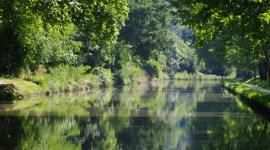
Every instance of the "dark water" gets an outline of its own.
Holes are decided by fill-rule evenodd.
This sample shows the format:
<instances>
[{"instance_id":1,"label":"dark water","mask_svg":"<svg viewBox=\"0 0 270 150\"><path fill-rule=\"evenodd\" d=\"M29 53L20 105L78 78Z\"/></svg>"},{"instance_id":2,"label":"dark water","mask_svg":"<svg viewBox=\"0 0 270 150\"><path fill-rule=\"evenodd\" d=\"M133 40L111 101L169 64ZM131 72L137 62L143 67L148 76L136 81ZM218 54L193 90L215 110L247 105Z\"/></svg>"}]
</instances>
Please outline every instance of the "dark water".
<instances>
[{"instance_id":1,"label":"dark water","mask_svg":"<svg viewBox=\"0 0 270 150\"><path fill-rule=\"evenodd\" d=\"M86 150L90 149L107 150L121 149L126 150L176 149L180 150L191 149L222 149L226 150L235 149L269 149L270 135L269 121L263 117L254 113L251 109L229 94L221 87L219 82L192 82L176 81L172 82L166 82L150 86L142 85L117 89L108 89L94 92L90 94L84 94L59 96L48 98L39 98L30 102L41 101L33 106L24 109L8 112L4 112L0 113L0 149L7 150L12 149L35 150L68 150L81 149ZM16 105L7 107L14 109L19 106L23 106L28 104L28 102L21 102ZM1 107L3 110L6 106Z\"/></svg>"}]
</instances>

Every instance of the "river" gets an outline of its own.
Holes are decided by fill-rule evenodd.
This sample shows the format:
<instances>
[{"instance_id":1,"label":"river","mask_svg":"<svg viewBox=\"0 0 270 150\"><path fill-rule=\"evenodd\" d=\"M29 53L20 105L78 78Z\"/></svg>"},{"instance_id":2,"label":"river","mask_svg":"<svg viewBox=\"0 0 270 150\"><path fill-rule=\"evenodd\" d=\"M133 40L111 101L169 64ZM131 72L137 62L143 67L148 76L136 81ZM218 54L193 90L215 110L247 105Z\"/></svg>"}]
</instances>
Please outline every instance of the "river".
<instances>
[{"instance_id":1,"label":"river","mask_svg":"<svg viewBox=\"0 0 270 150\"><path fill-rule=\"evenodd\" d=\"M127 150L152 150L161 149L170 150L175 149L179 150L194 149L222 149L226 150L237 149L270 149L270 131L269 121L262 116L256 113L249 107L244 104L237 98L230 94L222 87L220 82L208 81L199 82L185 81L172 81L170 82L162 82L149 85L144 85L128 86L116 88L110 88L94 91L91 93L80 93L48 97L34 98L28 101L38 101L34 106L12 111L0 113L0 149L7 150L19 149L28 150L73 150L77 149L116 150L120 149ZM28 102L20 102L26 105ZM15 105L6 107L17 107Z\"/></svg>"}]
</instances>

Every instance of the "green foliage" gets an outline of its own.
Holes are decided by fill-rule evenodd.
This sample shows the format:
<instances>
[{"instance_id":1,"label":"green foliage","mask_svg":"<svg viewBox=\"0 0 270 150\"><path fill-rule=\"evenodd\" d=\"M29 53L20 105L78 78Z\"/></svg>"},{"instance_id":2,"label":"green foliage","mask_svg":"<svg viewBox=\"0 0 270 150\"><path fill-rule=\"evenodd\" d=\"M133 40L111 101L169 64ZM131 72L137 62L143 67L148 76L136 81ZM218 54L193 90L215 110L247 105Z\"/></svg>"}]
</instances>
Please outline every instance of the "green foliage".
<instances>
[{"instance_id":1,"label":"green foliage","mask_svg":"<svg viewBox=\"0 0 270 150\"><path fill-rule=\"evenodd\" d=\"M0 50L0 71L4 73L9 73L17 71L24 67L34 70L38 65L43 64L49 67L64 64L72 65L80 63L79 58L80 49L82 46L81 42L75 40L75 34L79 33L84 35L90 40L92 47L99 47L108 45L112 45L115 41L119 33L119 29L123 26L128 12L127 4L126 0L110 1L105 0L93 1L83 1L77 2L48 0L50 1L36 0L16 1L2 0L0 2Z\"/></svg>"},{"instance_id":2,"label":"green foliage","mask_svg":"<svg viewBox=\"0 0 270 150\"><path fill-rule=\"evenodd\" d=\"M73 39L76 32L74 25L70 24L65 27L63 32L59 31L59 27L53 26L55 27L47 27L47 31L43 28L35 29L37 27L34 25L24 29L25 33L20 34L24 36L19 39L24 42L23 47L26 52L26 57L25 55L24 63L32 69L36 69L37 66L42 64L48 67L54 67L62 64L73 65L77 65L80 63L79 54L82 43Z\"/></svg>"},{"instance_id":3,"label":"green foliage","mask_svg":"<svg viewBox=\"0 0 270 150\"><path fill-rule=\"evenodd\" d=\"M147 73L152 77L158 77L161 72L164 71L172 77L175 72L182 71L195 72L197 68L197 56L194 49L192 49L190 44L188 44L188 39L185 43L181 38L183 37L178 33L182 30L188 30L186 29L181 29L181 25L174 25L175 22L174 17L171 13L173 11L172 7L168 1L162 0L130 0L129 3L130 10L128 19L125 27L121 30L120 39L123 40L132 46L132 49L135 56L139 56L141 58ZM151 62L153 60L158 63ZM148 60L151 60L149 63Z\"/></svg>"},{"instance_id":4,"label":"green foliage","mask_svg":"<svg viewBox=\"0 0 270 150\"><path fill-rule=\"evenodd\" d=\"M72 67L65 65L66 66L61 66L54 68L49 68L49 70L47 74L38 74L31 76L28 77L27 80L31 81L38 84L47 91L52 92L65 92L77 90L87 90L92 88L97 87L101 84L97 77L93 74L89 73L90 71L90 67Z\"/></svg>"},{"instance_id":5,"label":"green foliage","mask_svg":"<svg viewBox=\"0 0 270 150\"><path fill-rule=\"evenodd\" d=\"M238 94L251 101L255 102L264 107L269 108L270 108L270 102L269 104L270 94L259 91L249 87L239 82L236 83L226 82L225 81L224 85L226 88Z\"/></svg>"},{"instance_id":6,"label":"green foliage","mask_svg":"<svg viewBox=\"0 0 270 150\"><path fill-rule=\"evenodd\" d=\"M32 82L26 81L21 79L9 78L4 78L0 77L0 81L6 83L0 87L0 98L3 100L8 100L21 99L27 96L35 94L40 94L44 93L44 89Z\"/></svg>"},{"instance_id":7,"label":"green foliage","mask_svg":"<svg viewBox=\"0 0 270 150\"><path fill-rule=\"evenodd\" d=\"M207 74L203 74L199 72L193 73L189 73L185 71L183 72L179 72L174 75L173 78L177 80L221 80L226 78L227 80L227 77L224 77L215 75Z\"/></svg>"},{"instance_id":8,"label":"green foliage","mask_svg":"<svg viewBox=\"0 0 270 150\"><path fill-rule=\"evenodd\" d=\"M266 81L260 80L257 76L256 78L252 78L252 79L246 81L245 83L246 83L258 86L266 89L270 89L270 85L268 81Z\"/></svg>"},{"instance_id":9,"label":"green foliage","mask_svg":"<svg viewBox=\"0 0 270 150\"><path fill-rule=\"evenodd\" d=\"M107 47L107 48L102 50L99 60L100 61L102 62L101 66L104 66L111 69L114 72L118 71L116 70L121 70L122 67L126 64L133 61L133 53L131 49L131 46L125 43L127 42L124 41L117 41L115 45L111 47Z\"/></svg>"},{"instance_id":10,"label":"green foliage","mask_svg":"<svg viewBox=\"0 0 270 150\"><path fill-rule=\"evenodd\" d=\"M99 44L103 43L106 44L113 43L117 36L122 25L123 25L128 13L128 9L126 0L111 1L103 0L88 0L76 2L68 1L52 1L54 0L47 1L37 0L31 3L32 8L34 13L36 13L40 16L42 16L43 20L51 24L64 25L68 23L73 23L84 33L89 37L92 42Z\"/></svg>"},{"instance_id":11,"label":"green foliage","mask_svg":"<svg viewBox=\"0 0 270 150\"><path fill-rule=\"evenodd\" d=\"M236 67L242 72L253 71L259 67L260 71L260 75L262 79L269 79L269 43L269 30L268 13L265 11L269 9L269 1L229 1L231 2L221 1L218 3L213 3L210 1L188 0L174 0L173 3L177 9L176 13L181 19L183 23L188 25L194 29L196 33L197 46L202 47L206 45L212 50L211 55L218 57L223 64ZM262 63L266 62L266 64Z\"/></svg>"},{"instance_id":12,"label":"green foliage","mask_svg":"<svg viewBox=\"0 0 270 150\"><path fill-rule=\"evenodd\" d=\"M197 66L198 60L195 49L193 48L178 37L175 33L171 33L171 38L174 43L170 48L165 51L165 54L167 58L165 69L166 72L171 76L172 76L177 72L183 71L187 71L191 73L193 73L197 70Z\"/></svg>"},{"instance_id":13,"label":"green foliage","mask_svg":"<svg viewBox=\"0 0 270 150\"><path fill-rule=\"evenodd\" d=\"M130 10L128 19L125 27L121 30L120 39L125 41L133 47L134 54L140 56L144 60L148 60L150 57L153 50L161 51L165 51L172 43L167 37L169 35L168 28L171 16L170 13L170 5L164 0L129 0L129 6Z\"/></svg>"},{"instance_id":14,"label":"green foliage","mask_svg":"<svg viewBox=\"0 0 270 150\"><path fill-rule=\"evenodd\" d=\"M147 74L148 76L149 74L150 78L152 78L157 77L157 79L162 71L162 69L159 63L156 61L152 59L150 60L148 60L143 66L143 68Z\"/></svg>"},{"instance_id":15,"label":"green foliage","mask_svg":"<svg viewBox=\"0 0 270 150\"><path fill-rule=\"evenodd\" d=\"M114 58L112 62L113 66L113 68L120 70L123 66L127 64L127 63L132 61L132 57L133 55L131 50L131 46L126 44L124 41L119 41L121 42L117 42L117 43L112 50L112 58Z\"/></svg>"},{"instance_id":16,"label":"green foliage","mask_svg":"<svg viewBox=\"0 0 270 150\"><path fill-rule=\"evenodd\" d=\"M94 72L97 77L99 82L100 82L102 86L106 86L113 85L113 75L111 71L111 70L98 67L94 69Z\"/></svg>"},{"instance_id":17,"label":"green foliage","mask_svg":"<svg viewBox=\"0 0 270 150\"><path fill-rule=\"evenodd\" d=\"M115 80L116 84L124 85L133 84L144 82L147 82L148 80L145 75L146 73L141 68L130 62L130 63L125 64L122 68L115 76Z\"/></svg>"}]
</instances>

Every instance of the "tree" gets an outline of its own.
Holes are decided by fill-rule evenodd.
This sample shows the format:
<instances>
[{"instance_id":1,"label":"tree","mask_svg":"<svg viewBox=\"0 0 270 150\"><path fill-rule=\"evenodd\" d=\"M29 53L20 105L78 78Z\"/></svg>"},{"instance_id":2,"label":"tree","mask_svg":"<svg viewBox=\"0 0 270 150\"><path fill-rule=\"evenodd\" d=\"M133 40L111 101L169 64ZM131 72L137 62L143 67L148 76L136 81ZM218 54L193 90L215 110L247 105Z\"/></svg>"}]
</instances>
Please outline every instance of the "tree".
<instances>
[{"instance_id":1,"label":"tree","mask_svg":"<svg viewBox=\"0 0 270 150\"><path fill-rule=\"evenodd\" d=\"M218 2L194 0L174 0L173 3L177 9L177 13L185 24L187 24L195 29L197 38L197 45L200 46L212 40L223 43L224 49L217 53L223 53L225 57L228 56L232 57L232 53L237 54L234 56L244 56L250 54L252 54L250 58L256 62L259 67L261 80L269 80L269 61L268 50L270 45L268 44L269 38L268 32L269 28L269 1L263 0L237 1L225 1L219 0ZM238 60L243 64L242 58ZM249 46L247 49L245 45ZM254 61L251 62L253 65Z\"/></svg>"},{"instance_id":2,"label":"tree","mask_svg":"<svg viewBox=\"0 0 270 150\"><path fill-rule=\"evenodd\" d=\"M171 11L170 6L165 0L130 0L129 5L130 11L128 17L129 18L126 23L126 26L121 30L120 39L125 41L129 44L133 46L134 54L140 56L144 60L148 60L151 55L151 51L155 50L160 51L165 51L172 43L167 37L169 33L168 28L170 21L171 16L170 11Z\"/></svg>"},{"instance_id":3,"label":"tree","mask_svg":"<svg viewBox=\"0 0 270 150\"><path fill-rule=\"evenodd\" d=\"M185 42L178 36L174 33L170 33L172 34L168 37L166 38L171 38L172 41L174 41L174 44L169 48L165 51L165 55L167 58L165 70L170 76L172 76L177 72L186 71L190 73L194 73L197 69L198 59L196 52L196 50L189 45L189 44Z\"/></svg>"},{"instance_id":4,"label":"tree","mask_svg":"<svg viewBox=\"0 0 270 150\"><path fill-rule=\"evenodd\" d=\"M45 1L41 0L27 0L23 1L7 0L0 0L0 36L1 40L0 49L1 49L0 56L0 72L12 72L23 67L28 66L28 61L26 63L25 60L37 61L32 59L40 59L37 55L40 48L46 53L52 52L51 50L63 53L71 53L66 49L73 49L70 47L74 46L75 54L79 46L81 45L72 38L74 31L76 31L85 35L89 38L93 46L96 47L107 45L112 45L115 41L119 33L119 29L123 26L128 12L127 4L126 0L116 0L112 1L104 0L85 0L81 1L61 0L63 1L49 0ZM44 38L50 39L53 45L53 41L60 43L47 51L41 46L37 44L40 42L46 42ZM40 36L32 37L28 35L34 35L37 30L39 35ZM70 26L74 26L73 31L68 31ZM30 59L26 58L31 55ZM53 53L49 55L54 55Z\"/></svg>"}]
</instances>

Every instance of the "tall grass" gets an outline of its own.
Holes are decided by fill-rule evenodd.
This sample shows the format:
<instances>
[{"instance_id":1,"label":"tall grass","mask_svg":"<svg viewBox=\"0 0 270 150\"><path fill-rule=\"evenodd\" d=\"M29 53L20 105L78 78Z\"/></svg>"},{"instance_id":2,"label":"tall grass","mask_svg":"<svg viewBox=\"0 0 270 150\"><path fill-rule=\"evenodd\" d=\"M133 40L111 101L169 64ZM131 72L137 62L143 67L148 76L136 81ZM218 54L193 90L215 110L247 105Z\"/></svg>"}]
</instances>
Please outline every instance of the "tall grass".
<instances>
[{"instance_id":1,"label":"tall grass","mask_svg":"<svg viewBox=\"0 0 270 150\"><path fill-rule=\"evenodd\" d=\"M192 74L185 71L183 72L179 72L175 74L173 78L176 80L217 80L228 79L228 77L216 76L218 75L205 74L198 72Z\"/></svg>"},{"instance_id":2,"label":"tall grass","mask_svg":"<svg viewBox=\"0 0 270 150\"><path fill-rule=\"evenodd\" d=\"M148 80L148 79L144 70L143 70L139 67L132 64L133 63L129 63L125 65L124 65L122 69L115 74L115 83L118 84L123 85L134 84L138 83L147 82Z\"/></svg>"},{"instance_id":3,"label":"tall grass","mask_svg":"<svg viewBox=\"0 0 270 150\"><path fill-rule=\"evenodd\" d=\"M100 67L92 69L92 68L88 66L84 66L74 67L65 65L54 68L47 69L41 66L36 70L33 74L25 76L24 79L12 79L0 78L0 81L10 84L14 85L18 91L16 91L9 93L0 93L0 98L7 97L6 94L10 95L11 99L17 99L16 94L24 97L28 95L42 94L46 94L64 92L68 92L81 90L86 91L96 88L108 86L115 84L124 84L124 85L137 83L142 82L147 82L148 79L145 73L141 68L131 64L127 64L118 72L114 74L109 69L99 68Z\"/></svg>"},{"instance_id":4,"label":"tall grass","mask_svg":"<svg viewBox=\"0 0 270 150\"><path fill-rule=\"evenodd\" d=\"M54 92L66 92L78 90L87 90L101 86L106 86L112 84L112 76L110 71L103 69L97 69L93 72L90 67L86 66L75 67L67 66L58 66L60 67L50 69L49 68L48 73L40 74L36 74L32 76L27 77L26 79L39 85L47 91Z\"/></svg>"}]
</instances>

